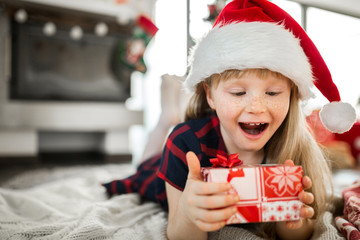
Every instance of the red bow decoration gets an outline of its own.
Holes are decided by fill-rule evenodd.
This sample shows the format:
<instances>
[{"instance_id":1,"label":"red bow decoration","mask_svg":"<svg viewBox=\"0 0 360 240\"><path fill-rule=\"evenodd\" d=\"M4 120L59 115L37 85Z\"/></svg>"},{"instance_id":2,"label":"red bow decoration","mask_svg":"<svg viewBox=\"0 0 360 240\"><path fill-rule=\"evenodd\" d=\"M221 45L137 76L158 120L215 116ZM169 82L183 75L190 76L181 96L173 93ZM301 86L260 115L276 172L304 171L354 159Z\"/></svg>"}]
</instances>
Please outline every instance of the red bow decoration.
<instances>
[{"instance_id":1,"label":"red bow decoration","mask_svg":"<svg viewBox=\"0 0 360 240\"><path fill-rule=\"evenodd\" d=\"M235 166L243 164L243 161L239 159L238 160L239 153L234 153L236 154L230 154L229 156L225 156L218 154L217 153L217 158L214 158L210 159L210 162L214 165L211 167L226 167L230 168Z\"/></svg>"}]
</instances>

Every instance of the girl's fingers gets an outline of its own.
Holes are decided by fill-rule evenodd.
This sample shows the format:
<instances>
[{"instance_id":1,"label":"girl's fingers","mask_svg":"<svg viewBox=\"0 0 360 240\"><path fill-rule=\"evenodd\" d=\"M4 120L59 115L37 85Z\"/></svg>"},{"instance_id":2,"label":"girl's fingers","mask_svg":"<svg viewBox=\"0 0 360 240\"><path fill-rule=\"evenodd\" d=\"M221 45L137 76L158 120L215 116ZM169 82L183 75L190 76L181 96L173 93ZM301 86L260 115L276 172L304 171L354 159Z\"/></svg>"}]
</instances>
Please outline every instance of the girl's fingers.
<instances>
[{"instance_id":1,"label":"girl's fingers","mask_svg":"<svg viewBox=\"0 0 360 240\"><path fill-rule=\"evenodd\" d=\"M219 194L217 195L193 195L189 197L187 203L189 206L193 206L198 208L207 209L212 209L228 207L234 205L239 201L239 197L237 195L233 194Z\"/></svg>"},{"instance_id":2,"label":"girl's fingers","mask_svg":"<svg viewBox=\"0 0 360 240\"><path fill-rule=\"evenodd\" d=\"M311 179L307 176L304 176L302 179L303 190L304 189L310 189L312 187L312 183Z\"/></svg>"},{"instance_id":3,"label":"girl's fingers","mask_svg":"<svg viewBox=\"0 0 360 240\"><path fill-rule=\"evenodd\" d=\"M314 215L314 209L311 207L307 206L303 206L301 210L300 211L300 217L305 218L312 218Z\"/></svg>"},{"instance_id":4,"label":"girl's fingers","mask_svg":"<svg viewBox=\"0 0 360 240\"><path fill-rule=\"evenodd\" d=\"M207 195L223 193L228 192L232 187L230 183L212 183L214 182L208 183L210 182L194 181L194 179L191 183L187 183L189 190L195 194L202 195Z\"/></svg>"},{"instance_id":5,"label":"girl's fingers","mask_svg":"<svg viewBox=\"0 0 360 240\"><path fill-rule=\"evenodd\" d=\"M308 205L312 204L314 200L314 195L312 193L303 191L301 192L300 192L298 196L299 196L299 200L304 203Z\"/></svg>"},{"instance_id":6,"label":"girl's fingers","mask_svg":"<svg viewBox=\"0 0 360 240\"><path fill-rule=\"evenodd\" d=\"M202 181L202 177L201 170L200 162L195 153L190 151L191 152L187 152L186 157L187 163L189 168L188 179L190 179Z\"/></svg>"},{"instance_id":7,"label":"girl's fingers","mask_svg":"<svg viewBox=\"0 0 360 240\"><path fill-rule=\"evenodd\" d=\"M210 223L199 220L197 220L196 219L195 224L200 230L207 232L215 231L220 229L225 226L225 221L221 222L214 223Z\"/></svg>"},{"instance_id":8,"label":"girl's fingers","mask_svg":"<svg viewBox=\"0 0 360 240\"><path fill-rule=\"evenodd\" d=\"M286 222L286 227L290 229L297 229L303 226L304 222L305 221L306 221L313 217L314 213L314 209L308 206L303 206L301 210L300 211L300 215L301 219L297 221L290 221Z\"/></svg>"},{"instance_id":9,"label":"girl's fingers","mask_svg":"<svg viewBox=\"0 0 360 240\"><path fill-rule=\"evenodd\" d=\"M206 209L196 209L194 213L195 220L196 219L204 222L211 223L223 222L227 220L233 215L237 212L237 208L234 206L232 206L230 207L218 209L210 209L212 210Z\"/></svg>"},{"instance_id":10,"label":"girl's fingers","mask_svg":"<svg viewBox=\"0 0 360 240\"><path fill-rule=\"evenodd\" d=\"M294 166L294 162L292 160L288 159L286 161L285 159L284 165L289 166Z\"/></svg>"}]
</instances>

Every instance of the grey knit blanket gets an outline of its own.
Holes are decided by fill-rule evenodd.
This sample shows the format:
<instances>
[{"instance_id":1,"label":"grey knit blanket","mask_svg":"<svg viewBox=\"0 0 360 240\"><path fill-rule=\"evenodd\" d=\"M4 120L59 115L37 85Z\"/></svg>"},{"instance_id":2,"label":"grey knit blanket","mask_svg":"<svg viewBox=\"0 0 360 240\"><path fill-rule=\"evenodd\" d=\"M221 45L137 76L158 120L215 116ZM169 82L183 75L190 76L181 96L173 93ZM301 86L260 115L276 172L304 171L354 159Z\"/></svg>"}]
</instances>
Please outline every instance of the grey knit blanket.
<instances>
[{"instance_id":1,"label":"grey knit blanket","mask_svg":"<svg viewBox=\"0 0 360 240\"><path fill-rule=\"evenodd\" d=\"M69 239L77 240L100 239L166 239L167 213L154 203L142 201L138 194L134 193L108 198L105 190L100 184L114 179L128 176L136 170L132 165L114 165L62 167L47 169L32 170L15 176L0 185L0 240L25 239L37 239L46 240ZM316 225L315 231L312 239L344 239L334 226L332 213L327 212ZM261 239L245 229L227 226L221 230L209 234L209 239Z\"/></svg>"}]
</instances>

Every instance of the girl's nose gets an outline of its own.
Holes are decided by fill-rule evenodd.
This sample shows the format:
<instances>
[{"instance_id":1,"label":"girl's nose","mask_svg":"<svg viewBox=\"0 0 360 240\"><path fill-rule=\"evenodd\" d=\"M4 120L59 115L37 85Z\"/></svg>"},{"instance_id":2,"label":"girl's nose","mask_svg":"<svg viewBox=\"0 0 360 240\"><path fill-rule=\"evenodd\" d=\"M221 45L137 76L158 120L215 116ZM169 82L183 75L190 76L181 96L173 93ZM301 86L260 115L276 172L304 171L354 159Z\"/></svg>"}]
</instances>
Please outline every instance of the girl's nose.
<instances>
[{"instance_id":1,"label":"girl's nose","mask_svg":"<svg viewBox=\"0 0 360 240\"><path fill-rule=\"evenodd\" d=\"M255 97L250 99L249 98L249 103L247 104L247 108L246 110L251 113L260 113L265 112L266 108L264 102L264 100L259 97Z\"/></svg>"}]
</instances>

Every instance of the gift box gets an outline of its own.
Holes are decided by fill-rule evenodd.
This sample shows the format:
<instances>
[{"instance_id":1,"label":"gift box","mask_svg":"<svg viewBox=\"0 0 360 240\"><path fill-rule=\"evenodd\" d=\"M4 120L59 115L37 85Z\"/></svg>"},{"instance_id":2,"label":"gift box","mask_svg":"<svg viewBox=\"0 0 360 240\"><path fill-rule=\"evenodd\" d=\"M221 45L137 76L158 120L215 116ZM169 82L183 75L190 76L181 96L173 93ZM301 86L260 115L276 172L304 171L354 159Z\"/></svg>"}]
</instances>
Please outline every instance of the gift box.
<instances>
[{"instance_id":1,"label":"gift box","mask_svg":"<svg viewBox=\"0 0 360 240\"><path fill-rule=\"evenodd\" d=\"M303 171L301 166L269 165L254 165L250 166L242 165L243 166L228 168L202 168L204 181L213 182L229 182L233 187L230 193L236 192L241 200L237 204L238 212L234 214L231 218L227 220L226 224L261 222L282 221L298 220L300 217L300 211L302 204L297 195L302 191L302 182Z\"/></svg>"}]
</instances>

